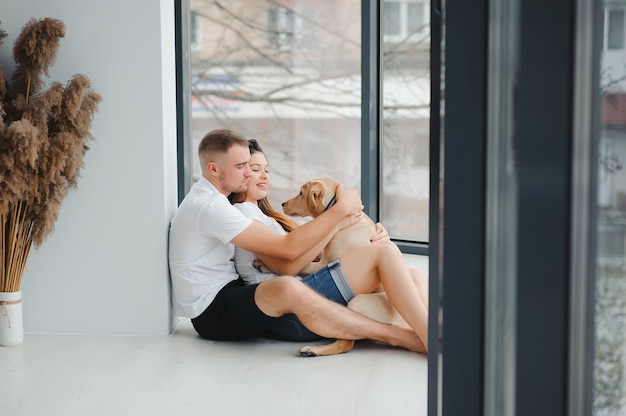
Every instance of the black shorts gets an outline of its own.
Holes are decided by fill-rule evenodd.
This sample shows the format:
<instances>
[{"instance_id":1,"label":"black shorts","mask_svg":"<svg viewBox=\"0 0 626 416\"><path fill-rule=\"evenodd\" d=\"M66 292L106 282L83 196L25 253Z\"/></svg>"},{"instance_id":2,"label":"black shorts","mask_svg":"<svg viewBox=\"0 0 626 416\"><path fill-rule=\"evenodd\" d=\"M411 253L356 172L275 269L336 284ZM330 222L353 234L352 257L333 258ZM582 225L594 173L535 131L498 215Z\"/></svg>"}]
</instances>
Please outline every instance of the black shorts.
<instances>
[{"instance_id":1,"label":"black shorts","mask_svg":"<svg viewBox=\"0 0 626 416\"><path fill-rule=\"evenodd\" d=\"M206 310L196 318L190 319L196 331L201 337L213 340L242 340L260 336L278 337L284 340L299 341L309 341L322 339L302 325L294 314L286 314L279 318L267 316L258 308L254 300L255 292L258 284L246 285L239 279L229 283L219 291L216 297Z\"/></svg>"},{"instance_id":2,"label":"black shorts","mask_svg":"<svg viewBox=\"0 0 626 416\"><path fill-rule=\"evenodd\" d=\"M221 289L213 301L202 314L190 321L200 336L213 340L241 340L258 336L270 330L278 318L271 317L263 313L257 306L254 300L254 296L257 285L244 285L243 280L239 279L229 283Z\"/></svg>"}]
</instances>

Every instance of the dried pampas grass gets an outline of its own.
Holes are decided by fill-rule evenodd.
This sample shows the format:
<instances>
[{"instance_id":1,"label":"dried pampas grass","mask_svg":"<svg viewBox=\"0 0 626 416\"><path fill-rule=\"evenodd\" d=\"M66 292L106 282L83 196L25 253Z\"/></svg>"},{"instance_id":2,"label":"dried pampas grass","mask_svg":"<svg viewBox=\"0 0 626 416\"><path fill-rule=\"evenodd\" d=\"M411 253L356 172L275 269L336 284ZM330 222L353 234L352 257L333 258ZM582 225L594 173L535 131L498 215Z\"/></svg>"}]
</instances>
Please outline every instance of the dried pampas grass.
<instances>
[{"instance_id":1,"label":"dried pampas grass","mask_svg":"<svg viewBox=\"0 0 626 416\"><path fill-rule=\"evenodd\" d=\"M48 76L48 70L56 58L59 41L65 34L64 24L59 20L47 18L38 20L31 19L22 29L14 44L13 53L16 69L9 84L0 66L0 292L19 292L21 279L31 245L39 246L53 230L61 204L70 187L76 187L86 152L89 148L86 143L93 138L90 132L91 123L101 97L92 91L89 78L77 73L64 85L54 81L45 91L42 75ZM0 46L7 33L0 29Z\"/></svg>"}]
</instances>

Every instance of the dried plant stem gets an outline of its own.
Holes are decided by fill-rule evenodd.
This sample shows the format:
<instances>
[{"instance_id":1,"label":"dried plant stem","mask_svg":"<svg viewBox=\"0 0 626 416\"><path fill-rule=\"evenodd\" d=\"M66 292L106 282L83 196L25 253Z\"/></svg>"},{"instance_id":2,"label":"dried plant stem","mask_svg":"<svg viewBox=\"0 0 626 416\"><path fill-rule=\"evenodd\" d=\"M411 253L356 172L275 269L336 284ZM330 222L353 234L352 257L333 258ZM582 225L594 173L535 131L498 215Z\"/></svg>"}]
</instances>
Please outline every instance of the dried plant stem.
<instances>
[{"instance_id":1,"label":"dried plant stem","mask_svg":"<svg viewBox=\"0 0 626 416\"><path fill-rule=\"evenodd\" d=\"M20 285L21 277L25 268L27 259L32 243L31 231L32 225L27 216L26 202L20 200L10 209L8 215L0 217L2 221L2 227L0 231L1 243L3 253L1 258L2 262L2 273L0 276L0 292L15 292L20 290Z\"/></svg>"},{"instance_id":2,"label":"dried plant stem","mask_svg":"<svg viewBox=\"0 0 626 416\"><path fill-rule=\"evenodd\" d=\"M25 102L27 106L29 102L30 91L31 83L31 77L32 76L28 75L27 82L25 98Z\"/></svg>"}]
</instances>

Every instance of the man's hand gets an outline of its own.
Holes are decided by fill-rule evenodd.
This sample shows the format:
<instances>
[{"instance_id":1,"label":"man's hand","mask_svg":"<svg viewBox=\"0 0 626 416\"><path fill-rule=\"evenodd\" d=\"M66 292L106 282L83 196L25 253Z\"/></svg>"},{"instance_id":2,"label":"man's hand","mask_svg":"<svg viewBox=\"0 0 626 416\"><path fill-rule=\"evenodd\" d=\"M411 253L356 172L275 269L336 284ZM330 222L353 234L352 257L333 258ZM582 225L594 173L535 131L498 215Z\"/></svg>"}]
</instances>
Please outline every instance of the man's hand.
<instances>
[{"instance_id":1,"label":"man's hand","mask_svg":"<svg viewBox=\"0 0 626 416\"><path fill-rule=\"evenodd\" d=\"M376 223L376 234L371 237L370 239L370 243L375 243L381 241L390 241L390 237L387 231L381 223L379 222L380 223Z\"/></svg>"},{"instance_id":2,"label":"man's hand","mask_svg":"<svg viewBox=\"0 0 626 416\"><path fill-rule=\"evenodd\" d=\"M337 230L338 231L348 227L358 222L362 219L364 215L362 211L359 211L358 213L345 216L337 225L336 231Z\"/></svg>"},{"instance_id":3,"label":"man's hand","mask_svg":"<svg viewBox=\"0 0 626 416\"><path fill-rule=\"evenodd\" d=\"M362 204L361 198L357 192L353 190L345 190L342 184L339 184L337 188L336 195L337 202L335 206L337 206L345 212L345 216L337 226L339 230L347 227L359 221L363 218L363 213L362 211L364 207Z\"/></svg>"},{"instance_id":4,"label":"man's hand","mask_svg":"<svg viewBox=\"0 0 626 416\"><path fill-rule=\"evenodd\" d=\"M336 195L337 205L343 208L347 216L353 216L357 214L357 213L361 213L364 207L362 203L361 199L358 193L354 190L345 190L342 184L339 184L336 191Z\"/></svg>"}]
</instances>

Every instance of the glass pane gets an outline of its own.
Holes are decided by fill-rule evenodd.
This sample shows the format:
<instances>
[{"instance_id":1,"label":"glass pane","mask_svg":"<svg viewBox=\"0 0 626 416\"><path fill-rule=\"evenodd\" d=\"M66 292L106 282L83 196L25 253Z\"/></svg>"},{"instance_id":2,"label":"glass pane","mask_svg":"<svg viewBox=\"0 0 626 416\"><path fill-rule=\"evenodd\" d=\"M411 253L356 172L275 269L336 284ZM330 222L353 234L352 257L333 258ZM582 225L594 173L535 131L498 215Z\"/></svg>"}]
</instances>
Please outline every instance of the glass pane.
<instances>
[{"instance_id":1,"label":"glass pane","mask_svg":"<svg viewBox=\"0 0 626 416\"><path fill-rule=\"evenodd\" d=\"M269 158L273 178L269 198L275 207L296 193L302 183L312 178L330 176L342 182L348 188L360 190L361 39L360 0L335 2L293 1L279 4L262 0L191 0L191 10L204 18L202 49L192 51L191 60L192 82L192 130L191 159L194 164L194 179L199 177L200 171L195 153L198 143L205 133L215 128L229 128L259 140Z\"/></svg>"},{"instance_id":2,"label":"glass pane","mask_svg":"<svg viewBox=\"0 0 626 416\"><path fill-rule=\"evenodd\" d=\"M429 161L430 51L430 32L427 24L423 37L412 37L407 33L403 39L385 38L383 48L384 52L383 73L383 132L381 220L393 238L428 242L429 206ZM395 11L399 4L394 2L384 2L385 17L389 14L388 9ZM428 16L430 11L424 10L424 16Z\"/></svg>"},{"instance_id":3,"label":"glass pane","mask_svg":"<svg viewBox=\"0 0 626 416\"><path fill-rule=\"evenodd\" d=\"M608 10L608 20L607 24L608 36L608 50L619 50L624 49L624 10Z\"/></svg>"},{"instance_id":4,"label":"glass pane","mask_svg":"<svg viewBox=\"0 0 626 416\"><path fill-rule=\"evenodd\" d=\"M601 57L601 123L598 161L597 232L597 254L595 328L594 399L594 415L598 416L619 415L626 414L626 254L625 248L626 230L626 170L623 165L626 160L626 83L624 79L626 57L623 53L619 54L612 53ZM621 32L619 42L623 42L623 11L612 11L604 14L610 20L604 24L609 28L609 49L613 39L615 47L617 40L616 33Z\"/></svg>"}]
</instances>

